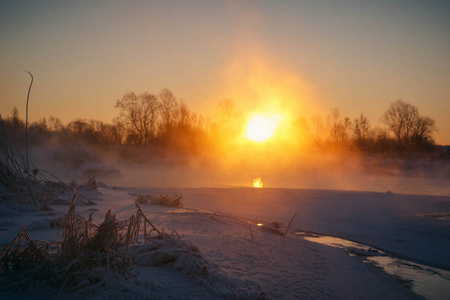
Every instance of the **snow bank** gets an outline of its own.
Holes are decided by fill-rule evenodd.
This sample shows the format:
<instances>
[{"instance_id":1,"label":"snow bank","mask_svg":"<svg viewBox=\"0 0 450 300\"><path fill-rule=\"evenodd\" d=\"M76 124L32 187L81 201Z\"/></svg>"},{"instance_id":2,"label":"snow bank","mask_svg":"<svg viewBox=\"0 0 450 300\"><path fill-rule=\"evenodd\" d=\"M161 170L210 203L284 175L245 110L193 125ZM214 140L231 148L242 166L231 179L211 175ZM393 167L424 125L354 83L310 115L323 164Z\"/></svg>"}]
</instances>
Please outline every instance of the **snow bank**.
<instances>
[{"instance_id":1,"label":"snow bank","mask_svg":"<svg viewBox=\"0 0 450 300\"><path fill-rule=\"evenodd\" d=\"M158 227L170 232L174 227L183 239L172 237L140 242L129 249L131 268L124 273L95 266L80 276L74 285L59 288L40 280L27 277L25 273L0 277L0 298L25 297L29 298L100 299L214 299L222 298L235 299L308 299L378 299L382 298L405 299L421 299L401 283L373 266L361 263L358 257L351 257L342 249L337 249L313 243L291 234L283 241L283 236L259 229L254 223L260 222L266 224L273 222L288 223L294 212L298 213L291 227L293 231L302 229L339 235L366 238L376 243L394 239L401 233L406 244L415 245L414 239L423 237L436 241L440 240L438 234L429 236L430 227L421 222L442 221L431 218L415 217L415 214L440 214L449 208L449 199L426 197L422 198L372 193L274 189L255 190L238 188L232 189L151 189L111 188L102 184L94 198L99 213L90 206L79 206L77 212L86 217L94 211L93 220L97 222L103 219L103 213L109 209L119 219L128 218L135 210L135 193L146 194L177 193L183 195L184 208L142 205L143 213ZM0 232L0 243L5 244L15 235L20 227L30 224L35 228L30 233L34 239L57 235L57 230L45 224L49 216L42 212L23 212L4 207L5 211L0 210L4 230ZM53 215L64 214L68 206L53 206ZM429 243L428 247L435 252L434 243ZM442 229L448 230L448 225L441 225ZM440 231L441 239L447 233Z\"/></svg>"}]
</instances>

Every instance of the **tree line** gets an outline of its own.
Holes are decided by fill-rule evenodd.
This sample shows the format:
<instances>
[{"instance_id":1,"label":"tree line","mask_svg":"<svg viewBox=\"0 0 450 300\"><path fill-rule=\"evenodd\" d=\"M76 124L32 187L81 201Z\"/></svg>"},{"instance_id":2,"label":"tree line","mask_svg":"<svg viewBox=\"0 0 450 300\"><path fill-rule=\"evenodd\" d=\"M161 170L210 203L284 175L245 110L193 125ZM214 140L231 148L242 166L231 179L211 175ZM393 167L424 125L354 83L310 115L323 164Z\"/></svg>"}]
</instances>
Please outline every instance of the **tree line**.
<instances>
[{"instance_id":1,"label":"tree line","mask_svg":"<svg viewBox=\"0 0 450 300\"><path fill-rule=\"evenodd\" d=\"M158 148L166 150L181 151L194 154L204 151L211 151L219 141L225 144L242 131L245 125L245 120L242 113L232 100L223 100L218 105L218 113L213 121L191 111L184 102L176 98L170 90L164 89L157 94L143 93L138 95L130 91L114 104L119 115L110 123L96 120L76 119L65 125L56 117L43 118L29 124L29 143L44 143L46 137L55 137L62 141L80 140L96 146L105 147L116 145L132 145ZM299 117L289 124L292 129L294 139L301 140L301 144L318 149L334 149L338 148L355 149L369 153L398 154L417 152L429 152L435 149L434 135L437 130L435 122L432 118L420 114L418 108L401 100L392 103L381 117L381 122L386 127L373 127L369 120L363 114L352 120L348 117L342 115L339 109L333 109L325 116L316 116L309 118ZM19 116L15 107L11 115L3 119L3 126L10 137L17 145L22 143L26 124Z\"/></svg>"},{"instance_id":2,"label":"tree line","mask_svg":"<svg viewBox=\"0 0 450 300\"><path fill-rule=\"evenodd\" d=\"M397 100L391 104L382 116L380 120L386 127L373 127L367 117L362 114L357 118L352 121L350 118L342 116L338 108L332 109L326 118L315 117L311 123L313 127L313 143L322 147L337 145L356 148L365 152L392 154L400 154L416 152L429 152L434 151L436 146L434 138L437 128L434 120L430 117L421 115L417 107L401 100Z\"/></svg>"}]
</instances>

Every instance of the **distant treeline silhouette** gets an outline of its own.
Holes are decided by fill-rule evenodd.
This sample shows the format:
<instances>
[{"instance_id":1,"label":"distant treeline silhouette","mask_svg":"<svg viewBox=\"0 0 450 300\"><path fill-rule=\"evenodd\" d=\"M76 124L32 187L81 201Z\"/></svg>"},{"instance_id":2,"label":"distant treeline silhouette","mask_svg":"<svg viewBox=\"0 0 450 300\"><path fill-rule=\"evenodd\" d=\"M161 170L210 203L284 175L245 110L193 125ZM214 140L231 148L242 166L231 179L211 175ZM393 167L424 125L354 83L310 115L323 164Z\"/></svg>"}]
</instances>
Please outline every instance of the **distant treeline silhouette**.
<instances>
[{"instance_id":1,"label":"distant treeline silhouette","mask_svg":"<svg viewBox=\"0 0 450 300\"><path fill-rule=\"evenodd\" d=\"M110 123L96 120L76 119L65 125L56 117L43 118L29 125L29 143L36 145L43 144L51 137L63 142L81 141L99 147L104 147L132 145L150 148L156 151L176 153L192 154L211 153L230 142L245 129L245 120L242 113L232 100L223 100L218 104L215 119L211 120L193 112L168 89L164 89L158 94L143 93L139 95L129 92L116 102L115 106L119 115ZM416 107L399 99L390 105L380 119L385 128L373 127L367 117L362 114L354 120L342 115L339 109L334 108L325 116L299 117L288 124L290 129L290 141L298 143L302 147L322 151L332 151L336 149L343 149L388 155L404 155L436 152L434 136L437 130L434 120L427 116L422 116ZM19 117L18 108L14 108L11 115L3 119L4 126L11 141L18 146L24 145L25 122Z\"/></svg>"}]
</instances>

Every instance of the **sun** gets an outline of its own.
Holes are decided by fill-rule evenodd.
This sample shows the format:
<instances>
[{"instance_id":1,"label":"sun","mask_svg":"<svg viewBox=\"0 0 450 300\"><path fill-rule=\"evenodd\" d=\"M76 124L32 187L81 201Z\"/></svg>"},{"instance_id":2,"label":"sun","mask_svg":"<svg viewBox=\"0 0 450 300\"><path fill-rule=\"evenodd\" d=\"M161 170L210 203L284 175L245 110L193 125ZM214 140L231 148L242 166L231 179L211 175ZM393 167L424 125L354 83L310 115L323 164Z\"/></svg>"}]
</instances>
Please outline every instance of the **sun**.
<instances>
[{"instance_id":1,"label":"sun","mask_svg":"<svg viewBox=\"0 0 450 300\"><path fill-rule=\"evenodd\" d=\"M258 114L252 117L249 121L247 125L247 129L246 134L248 139L258 142L262 142L267 140L274 135L278 125L279 120L279 116L271 116L269 117Z\"/></svg>"},{"instance_id":2,"label":"sun","mask_svg":"<svg viewBox=\"0 0 450 300\"><path fill-rule=\"evenodd\" d=\"M258 188L262 188L263 186L263 180L262 182L261 178L257 177L259 178L255 178L253 181L253 187Z\"/></svg>"}]
</instances>

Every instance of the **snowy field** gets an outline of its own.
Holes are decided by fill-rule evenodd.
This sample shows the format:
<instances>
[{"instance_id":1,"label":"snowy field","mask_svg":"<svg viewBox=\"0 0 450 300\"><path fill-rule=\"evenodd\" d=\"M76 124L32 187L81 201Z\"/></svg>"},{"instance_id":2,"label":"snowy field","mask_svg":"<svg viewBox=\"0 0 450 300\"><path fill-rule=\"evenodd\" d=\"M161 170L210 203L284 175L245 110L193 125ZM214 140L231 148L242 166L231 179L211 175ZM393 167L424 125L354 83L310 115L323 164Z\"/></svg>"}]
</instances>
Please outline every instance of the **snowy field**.
<instances>
[{"instance_id":1,"label":"snowy field","mask_svg":"<svg viewBox=\"0 0 450 300\"><path fill-rule=\"evenodd\" d=\"M101 280L85 280L72 287L61 289L23 282L21 276L1 278L0 299L77 299L81 298L104 299L374 299L449 299L448 289L443 288L444 294L418 294L413 288L414 282L397 276L393 276L367 262L367 254L351 255L348 248L329 247L304 238L313 234L329 235L361 243L414 263L438 268L439 276L448 284L450 279L444 270L450 270L450 196L408 195L390 192L366 192L311 189L226 187L194 188L161 188L117 187L100 183L97 191L85 192L84 196L94 201L97 205L78 205L76 214L87 217L92 211L94 222L100 225L108 208L120 220L128 218L134 213L136 195L175 193L183 196L183 208L173 208L147 204L140 205L147 217L158 228L170 232L173 228L182 237L173 241L160 241L158 245L141 242L127 250L134 261L129 271L122 275L100 270ZM59 231L49 225L51 221L67 212L69 205L53 205L51 212L43 212L10 204L2 203L0 207L0 244L4 245L14 238L21 227L25 226L31 238L55 241ZM155 264L155 258L160 255L173 257L168 263ZM276 233L268 227L271 222L282 223ZM283 234L295 213L296 214L285 239Z\"/></svg>"}]
</instances>

